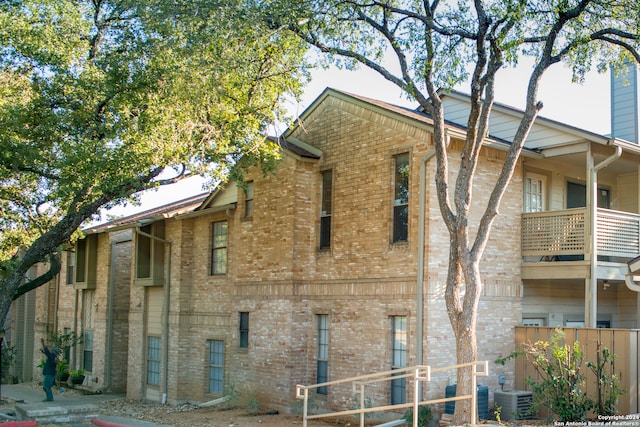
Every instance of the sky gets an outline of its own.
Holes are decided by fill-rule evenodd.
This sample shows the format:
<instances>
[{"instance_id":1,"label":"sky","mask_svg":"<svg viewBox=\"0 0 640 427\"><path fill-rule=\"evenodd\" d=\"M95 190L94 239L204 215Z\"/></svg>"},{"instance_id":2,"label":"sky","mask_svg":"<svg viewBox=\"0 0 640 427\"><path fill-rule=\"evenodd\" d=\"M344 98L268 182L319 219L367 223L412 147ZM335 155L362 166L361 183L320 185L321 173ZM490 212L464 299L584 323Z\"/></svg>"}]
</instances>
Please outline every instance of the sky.
<instances>
[{"instance_id":1,"label":"sky","mask_svg":"<svg viewBox=\"0 0 640 427\"><path fill-rule=\"evenodd\" d=\"M584 84L571 83L571 72L560 64L556 64L546 72L542 80L538 98L544 105L540 116L562 122L580 128L605 135L610 133L610 81L609 73L603 74L591 73L587 75ZM404 97L400 89L374 72L363 67L353 71L340 70L335 68L313 71L311 83L306 87L300 103L291 104L289 110L290 116L297 117L328 87L407 107L417 107L417 103ZM182 181L166 188L148 192L141 197L142 205L117 207L109 211L109 215L128 215L179 200L203 192L200 178ZM527 85L532 63L524 58L515 70L501 69L496 78L496 102L522 109L524 105ZM455 88L464 93L469 93L469 88L462 85Z\"/></svg>"}]
</instances>

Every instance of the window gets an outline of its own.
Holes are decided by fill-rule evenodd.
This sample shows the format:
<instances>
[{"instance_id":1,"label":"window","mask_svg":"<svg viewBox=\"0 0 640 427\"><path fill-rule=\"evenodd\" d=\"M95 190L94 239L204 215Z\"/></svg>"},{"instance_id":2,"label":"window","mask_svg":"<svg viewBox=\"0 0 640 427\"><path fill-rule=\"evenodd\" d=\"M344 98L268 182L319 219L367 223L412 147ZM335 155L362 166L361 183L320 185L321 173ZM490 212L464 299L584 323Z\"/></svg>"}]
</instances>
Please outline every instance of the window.
<instances>
[{"instance_id":1,"label":"window","mask_svg":"<svg viewBox=\"0 0 640 427\"><path fill-rule=\"evenodd\" d=\"M227 251L228 229L227 221L213 222L212 237L212 246L211 269L211 275L226 274L227 260Z\"/></svg>"},{"instance_id":2,"label":"window","mask_svg":"<svg viewBox=\"0 0 640 427\"><path fill-rule=\"evenodd\" d=\"M545 322L543 318L523 318L522 321L522 326L544 326Z\"/></svg>"},{"instance_id":3,"label":"window","mask_svg":"<svg viewBox=\"0 0 640 427\"><path fill-rule=\"evenodd\" d=\"M317 334L318 338L317 359L317 366L316 383L318 384L328 382L328 315L324 314L317 315ZM317 387L316 392L319 394L327 394L327 386Z\"/></svg>"},{"instance_id":4,"label":"window","mask_svg":"<svg viewBox=\"0 0 640 427\"><path fill-rule=\"evenodd\" d=\"M72 284L74 283L75 265L75 252L73 251L67 251L67 284Z\"/></svg>"},{"instance_id":5,"label":"window","mask_svg":"<svg viewBox=\"0 0 640 427\"><path fill-rule=\"evenodd\" d=\"M393 369L405 368L407 365L406 355L407 349L407 316L392 316L391 320L392 352L392 359L391 364ZM399 378L391 381L391 404L397 404L406 403L406 378Z\"/></svg>"},{"instance_id":6,"label":"window","mask_svg":"<svg viewBox=\"0 0 640 427\"><path fill-rule=\"evenodd\" d=\"M94 339L93 331L85 331L83 339L83 369L90 372L92 371L93 359L93 337Z\"/></svg>"},{"instance_id":7,"label":"window","mask_svg":"<svg viewBox=\"0 0 640 427\"><path fill-rule=\"evenodd\" d=\"M395 157L394 195L393 216L393 242L404 242L408 240L408 208L409 186L409 155L406 153Z\"/></svg>"},{"instance_id":8,"label":"window","mask_svg":"<svg viewBox=\"0 0 640 427\"><path fill-rule=\"evenodd\" d=\"M587 193L586 185L572 182L567 182L567 209L582 207L586 207ZM608 189L602 188L598 188L597 201L597 207L609 209L610 207L610 193Z\"/></svg>"},{"instance_id":9,"label":"window","mask_svg":"<svg viewBox=\"0 0 640 427\"><path fill-rule=\"evenodd\" d=\"M242 348L248 348L249 344L249 312L239 312L239 346Z\"/></svg>"},{"instance_id":10,"label":"window","mask_svg":"<svg viewBox=\"0 0 640 427\"><path fill-rule=\"evenodd\" d=\"M148 385L160 385L160 337L152 336L147 337L147 368L146 373L147 381L146 381Z\"/></svg>"},{"instance_id":11,"label":"window","mask_svg":"<svg viewBox=\"0 0 640 427\"><path fill-rule=\"evenodd\" d=\"M211 340L207 341L208 349L209 383L208 392L212 393L223 394L224 377L224 341L220 340Z\"/></svg>"},{"instance_id":12,"label":"window","mask_svg":"<svg viewBox=\"0 0 640 427\"><path fill-rule=\"evenodd\" d=\"M164 255L164 246L165 226L163 220L155 223L144 226L140 228L140 233L136 233L136 279L138 284L159 286L163 285L165 264Z\"/></svg>"},{"instance_id":13,"label":"window","mask_svg":"<svg viewBox=\"0 0 640 427\"><path fill-rule=\"evenodd\" d=\"M98 234L92 234L87 236L83 239L79 239L76 243L75 254L75 277L73 281L78 289L95 289L96 284L97 272Z\"/></svg>"},{"instance_id":14,"label":"window","mask_svg":"<svg viewBox=\"0 0 640 427\"><path fill-rule=\"evenodd\" d=\"M245 199L245 218L249 218L253 217L254 211L254 182L246 182Z\"/></svg>"},{"instance_id":15,"label":"window","mask_svg":"<svg viewBox=\"0 0 640 427\"><path fill-rule=\"evenodd\" d=\"M331 220L332 198L332 171L326 171L322 173L322 193L320 223L320 249L325 249L330 248L331 240Z\"/></svg>"},{"instance_id":16,"label":"window","mask_svg":"<svg viewBox=\"0 0 640 427\"><path fill-rule=\"evenodd\" d=\"M524 185L525 183L524 194L524 212L541 212L545 210L545 195L546 177L542 175L528 173L525 178Z\"/></svg>"}]
</instances>

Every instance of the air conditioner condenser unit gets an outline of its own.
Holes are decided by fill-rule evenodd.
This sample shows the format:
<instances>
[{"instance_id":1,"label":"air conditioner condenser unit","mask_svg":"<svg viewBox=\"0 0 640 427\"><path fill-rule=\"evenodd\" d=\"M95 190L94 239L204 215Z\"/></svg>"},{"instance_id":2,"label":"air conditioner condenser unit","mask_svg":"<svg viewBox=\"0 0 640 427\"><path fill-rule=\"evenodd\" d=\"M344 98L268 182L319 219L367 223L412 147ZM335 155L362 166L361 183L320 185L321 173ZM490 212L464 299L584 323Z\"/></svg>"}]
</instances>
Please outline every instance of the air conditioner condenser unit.
<instances>
[{"instance_id":1,"label":"air conditioner condenser unit","mask_svg":"<svg viewBox=\"0 0 640 427\"><path fill-rule=\"evenodd\" d=\"M531 419L532 415L530 410L533 403L533 394L529 391L523 391L514 390L510 391L495 391L494 396L494 401L496 410L500 409L500 417L504 420L514 420Z\"/></svg>"}]
</instances>

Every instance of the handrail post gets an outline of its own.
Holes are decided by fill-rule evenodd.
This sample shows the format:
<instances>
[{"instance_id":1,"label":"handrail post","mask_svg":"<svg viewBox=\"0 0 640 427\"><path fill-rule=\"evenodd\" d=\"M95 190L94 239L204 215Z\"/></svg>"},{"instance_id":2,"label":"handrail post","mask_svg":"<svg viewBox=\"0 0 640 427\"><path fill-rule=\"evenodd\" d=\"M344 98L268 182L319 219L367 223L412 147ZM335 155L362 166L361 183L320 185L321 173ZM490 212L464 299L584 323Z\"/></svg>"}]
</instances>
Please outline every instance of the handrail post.
<instances>
[{"instance_id":1,"label":"handrail post","mask_svg":"<svg viewBox=\"0 0 640 427\"><path fill-rule=\"evenodd\" d=\"M308 404L308 397L309 391L306 387L304 390L303 415L303 427L307 427Z\"/></svg>"},{"instance_id":2,"label":"handrail post","mask_svg":"<svg viewBox=\"0 0 640 427\"><path fill-rule=\"evenodd\" d=\"M472 383L471 406L471 425L478 425L477 414L477 384L476 371L477 365L472 365Z\"/></svg>"},{"instance_id":3,"label":"handrail post","mask_svg":"<svg viewBox=\"0 0 640 427\"><path fill-rule=\"evenodd\" d=\"M418 427L418 413L419 405L418 396L421 385L419 380L420 374L419 376L419 371L420 367L417 367L415 371L414 378L414 395L413 418L413 427Z\"/></svg>"},{"instance_id":4,"label":"handrail post","mask_svg":"<svg viewBox=\"0 0 640 427\"><path fill-rule=\"evenodd\" d=\"M360 386L360 427L364 427L365 416L364 409L364 401L365 403L364 394L364 383L361 383Z\"/></svg>"}]
</instances>

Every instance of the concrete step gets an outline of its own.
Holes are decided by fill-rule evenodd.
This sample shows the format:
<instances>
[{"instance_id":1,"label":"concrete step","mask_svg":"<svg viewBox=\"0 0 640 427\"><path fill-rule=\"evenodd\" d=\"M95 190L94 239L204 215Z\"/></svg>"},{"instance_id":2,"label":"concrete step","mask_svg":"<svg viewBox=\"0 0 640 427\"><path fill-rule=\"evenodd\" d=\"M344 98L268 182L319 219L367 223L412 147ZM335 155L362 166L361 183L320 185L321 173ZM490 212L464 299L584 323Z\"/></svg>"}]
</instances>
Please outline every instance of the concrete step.
<instances>
[{"instance_id":1,"label":"concrete step","mask_svg":"<svg viewBox=\"0 0 640 427\"><path fill-rule=\"evenodd\" d=\"M78 402L64 401L60 402L54 401L52 402L28 403L17 403L15 406L17 420L33 420L39 423L62 423L85 422L98 418L99 412L97 405Z\"/></svg>"}]
</instances>

